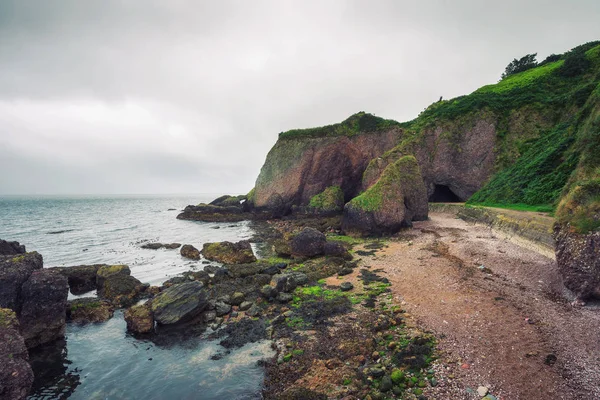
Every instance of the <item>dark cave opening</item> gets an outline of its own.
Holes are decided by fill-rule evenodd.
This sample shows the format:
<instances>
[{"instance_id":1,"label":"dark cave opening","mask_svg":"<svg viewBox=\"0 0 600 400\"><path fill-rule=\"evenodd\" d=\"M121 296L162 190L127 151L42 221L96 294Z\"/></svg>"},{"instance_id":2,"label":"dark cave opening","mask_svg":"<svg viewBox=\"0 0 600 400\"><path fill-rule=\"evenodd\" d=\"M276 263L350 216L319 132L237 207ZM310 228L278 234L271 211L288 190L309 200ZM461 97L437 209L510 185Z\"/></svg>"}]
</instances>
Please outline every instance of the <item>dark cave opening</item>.
<instances>
[{"instance_id":1,"label":"dark cave opening","mask_svg":"<svg viewBox=\"0 0 600 400\"><path fill-rule=\"evenodd\" d=\"M436 183L433 194L429 198L429 202L435 202L448 203L461 202L461 200L448 186L444 185L437 185Z\"/></svg>"}]
</instances>

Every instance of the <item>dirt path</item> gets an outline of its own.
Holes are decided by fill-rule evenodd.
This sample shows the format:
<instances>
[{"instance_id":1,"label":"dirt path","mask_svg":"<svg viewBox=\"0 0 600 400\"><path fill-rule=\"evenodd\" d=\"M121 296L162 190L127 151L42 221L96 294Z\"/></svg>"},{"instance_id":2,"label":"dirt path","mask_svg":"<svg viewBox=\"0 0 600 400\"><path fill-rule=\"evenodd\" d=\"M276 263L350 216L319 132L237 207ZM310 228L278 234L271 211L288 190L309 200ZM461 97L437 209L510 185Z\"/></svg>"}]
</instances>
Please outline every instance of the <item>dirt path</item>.
<instances>
[{"instance_id":1,"label":"dirt path","mask_svg":"<svg viewBox=\"0 0 600 400\"><path fill-rule=\"evenodd\" d=\"M474 391L480 386L488 386L491 394L503 399L600 399L600 310L591 308L574 308L564 297L554 261L533 250L519 246L501 233L484 226L467 223L449 214L430 213L430 220L416 223L413 230L405 233L373 257L363 257L363 262L375 269L383 269L391 282L394 297L423 327L432 331L440 338L439 347L443 354L439 368L444 369L439 386L430 393L430 398L445 399L471 399L480 397Z\"/></svg>"}]
</instances>

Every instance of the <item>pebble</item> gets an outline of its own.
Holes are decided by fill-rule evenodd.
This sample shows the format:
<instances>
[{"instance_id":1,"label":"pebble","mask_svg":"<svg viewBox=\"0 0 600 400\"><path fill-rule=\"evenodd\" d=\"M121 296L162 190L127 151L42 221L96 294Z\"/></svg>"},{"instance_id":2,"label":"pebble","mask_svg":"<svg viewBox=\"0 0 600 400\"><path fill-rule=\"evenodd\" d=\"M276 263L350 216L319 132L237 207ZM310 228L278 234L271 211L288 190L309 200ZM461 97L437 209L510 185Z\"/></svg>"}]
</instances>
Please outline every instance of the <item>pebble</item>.
<instances>
[{"instance_id":1,"label":"pebble","mask_svg":"<svg viewBox=\"0 0 600 400\"><path fill-rule=\"evenodd\" d=\"M478 395L481 397L483 397L487 395L489 390L488 389L487 387L483 386L479 386L477 390Z\"/></svg>"},{"instance_id":2,"label":"pebble","mask_svg":"<svg viewBox=\"0 0 600 400\"><path fill-rule=\"evenodd\" d=\"M353 289L354 287L354 285L350 282L343 282L340 286L341 291L349 291Z\"/></svg>"}]
</instances>

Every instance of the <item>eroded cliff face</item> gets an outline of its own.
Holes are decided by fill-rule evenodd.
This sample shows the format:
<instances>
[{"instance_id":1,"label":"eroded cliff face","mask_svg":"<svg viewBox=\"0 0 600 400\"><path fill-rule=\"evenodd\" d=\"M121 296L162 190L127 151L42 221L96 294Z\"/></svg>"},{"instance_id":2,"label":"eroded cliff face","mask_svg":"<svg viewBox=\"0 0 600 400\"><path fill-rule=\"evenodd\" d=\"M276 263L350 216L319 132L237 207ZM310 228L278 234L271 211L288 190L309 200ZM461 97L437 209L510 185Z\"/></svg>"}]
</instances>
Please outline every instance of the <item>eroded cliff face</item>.
<instances>
[{"instance_id":1,"label":"eroded cliff face","mask_svg":"<svg viewBox=\"0 0 600 400\"><path fill-rule=\"evenodd\" d=\"M392 128L384 131L361 133L351 136L313 137L305 137L280 139L268 154L256 183L254 197L254 206L260 209L281 202L284 208L289 208L294 205L307 205L312 197L332 186L339 186L344 193L344 197L347 201L360 192L362 176L369 162L395 146L402 136L402 129Z\"/></svg>"}]
</instances>

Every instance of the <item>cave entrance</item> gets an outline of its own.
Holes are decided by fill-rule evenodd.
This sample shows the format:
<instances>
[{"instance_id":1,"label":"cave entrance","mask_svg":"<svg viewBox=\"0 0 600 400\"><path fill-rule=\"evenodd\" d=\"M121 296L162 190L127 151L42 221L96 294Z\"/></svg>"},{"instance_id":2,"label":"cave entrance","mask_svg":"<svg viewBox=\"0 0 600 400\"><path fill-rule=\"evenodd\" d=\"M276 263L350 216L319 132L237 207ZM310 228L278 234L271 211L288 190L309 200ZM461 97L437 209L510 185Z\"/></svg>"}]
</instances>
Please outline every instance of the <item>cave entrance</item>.
<instances>
[{"instance_id":1,"label":"cave entrance","mask_svg":"<svg viewBox=\"0 0 600 400\"><path fill-rule=\"evenodd\" d=\"M429 202L452 203L461 202L461 200L448 186L444 185L438 185L436 184L433 192L429 199Z\"/></svg>"}]
</instances>

